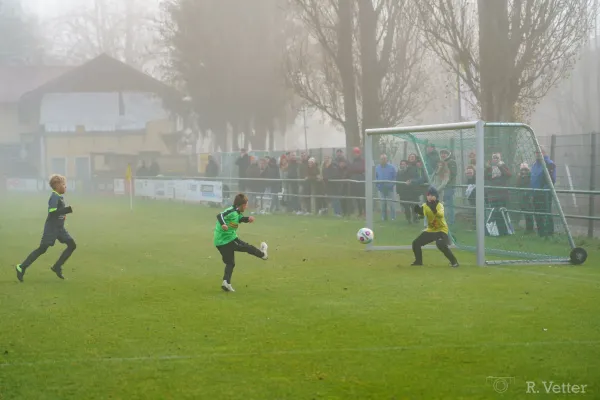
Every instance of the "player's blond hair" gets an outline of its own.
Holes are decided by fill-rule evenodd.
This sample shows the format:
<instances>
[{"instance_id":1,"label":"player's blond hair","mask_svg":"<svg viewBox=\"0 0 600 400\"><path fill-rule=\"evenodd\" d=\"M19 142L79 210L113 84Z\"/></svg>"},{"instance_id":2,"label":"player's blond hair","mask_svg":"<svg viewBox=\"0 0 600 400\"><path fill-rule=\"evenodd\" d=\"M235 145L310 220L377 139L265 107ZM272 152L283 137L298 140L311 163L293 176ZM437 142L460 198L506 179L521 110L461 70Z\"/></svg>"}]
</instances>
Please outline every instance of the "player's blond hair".
<instances>
[{"instance_id":1,"label":"player's blond hair","mask_svg":"<svg viewBox=\"0 0 600 400\"><path fill-rule=\"evenodd\" d=\"M63 176L58 174L52 174L49 180L49 186L53 189L55 189L55 186L58 184L66 182L66 177Z\"/></svg>"}]
</instances>

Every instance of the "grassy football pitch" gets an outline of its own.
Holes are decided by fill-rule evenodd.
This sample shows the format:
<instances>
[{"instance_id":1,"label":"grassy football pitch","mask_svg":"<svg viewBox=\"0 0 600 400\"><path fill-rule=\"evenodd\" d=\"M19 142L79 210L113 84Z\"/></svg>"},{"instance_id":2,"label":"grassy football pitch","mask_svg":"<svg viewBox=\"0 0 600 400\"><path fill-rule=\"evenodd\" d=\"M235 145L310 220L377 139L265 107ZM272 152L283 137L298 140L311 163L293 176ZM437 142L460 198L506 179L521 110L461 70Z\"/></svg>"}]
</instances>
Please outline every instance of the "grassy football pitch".
<instances>
[{"instance_id":1,"label":"grassy football pitch","mask_svg":"<svg viewBox=\"0 0 600 400\"><path fill-rule=\"evenodd\" d=\"M589 258L585 266L530 266L476 267L472 253L456 252L462 267L453 270L437 250L425 251L425 267L410 267L412 252L365 252L354 236L363 221L300 216L258 215L255 223L241 226L240 238L251 243L269 242L269 261L238 253L232 283L237 291L229 294L220 290L223 266L211 239L218 208L137 200L131 213L126 199L66 196L75 212L67 217L67 226L79 246L64 268L65 282L48 270L64 247L53 247L28 270L23 285L17 282L13 267L38 245L45 216L46 197L7 196L0 203L0 399L125 399L473 399L600 398L600 260L598 243L588 243ZM410 244L419 229L397 226L375 228L375 234L392 229L399 244ZM565 386L557 393L550 383L580 385L578 394L567 394ZM493 390L494 377L505 377L508 386L503 394ZM527 393L528 381L534 382L533 393Z\"/></svg>"}]
</instances>

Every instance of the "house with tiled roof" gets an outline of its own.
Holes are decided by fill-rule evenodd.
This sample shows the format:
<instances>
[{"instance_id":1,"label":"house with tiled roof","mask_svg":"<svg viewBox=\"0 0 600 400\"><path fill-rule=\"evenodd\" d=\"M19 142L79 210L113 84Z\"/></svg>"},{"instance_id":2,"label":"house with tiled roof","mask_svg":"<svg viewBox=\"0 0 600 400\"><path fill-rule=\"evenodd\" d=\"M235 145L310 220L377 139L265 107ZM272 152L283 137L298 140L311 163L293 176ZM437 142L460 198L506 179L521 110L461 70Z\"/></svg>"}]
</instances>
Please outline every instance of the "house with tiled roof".
<instances>
[{"instance_id":1,"label":"house with tiled roof","mask_svg":"<svg viewBox=\"0 0 600 400\"><path fill-rule=\"evenodd\" d=\"M22 95L54 79L71 70L73 67L55 66L36 66L10 65L8 66L0 66L0 173L8 174L25 173L29 170L24 160L33 149L21 142L21 134L37 130L37 124L20 121L19 114L19 103Z\"/></svg>"},{"instance_id":2,"label":"house with tiled roof","mask_svg":"<svg viewBox=\"0 0 600 400\"><path fill-rule=\"evenodd\" d=\"M114 177L123 175L129 163L134 166L143 161L151 161L162 156L172 156L178 160L186 159L176 153L176 145L181 136L177 128L180 124L180 118L172 111L180 106L183 96L173 88L107 55L101 55L80 66L68 70L42 82L10 93L12 99L19 96L16 108L19 123L14 123L6 142L19 143L21 155L36 171L39 178L54 173L62 174L71 180L89 182L96 176Z\"/></svg>"}]
</instances>

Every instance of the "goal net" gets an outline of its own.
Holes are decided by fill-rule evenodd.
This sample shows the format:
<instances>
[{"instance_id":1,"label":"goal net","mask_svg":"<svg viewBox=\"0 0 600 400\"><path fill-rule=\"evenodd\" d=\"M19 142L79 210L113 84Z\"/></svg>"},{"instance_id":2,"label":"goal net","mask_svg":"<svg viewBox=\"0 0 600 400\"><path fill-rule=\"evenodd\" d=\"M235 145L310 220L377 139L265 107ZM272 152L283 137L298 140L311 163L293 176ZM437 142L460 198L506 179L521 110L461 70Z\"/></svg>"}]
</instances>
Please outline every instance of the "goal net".
<instances>
[{"instance_id":1,"label":"goal net","mask_svg":"<svg viewBox=\"0 0 600 400\"><path fill-rule=\"evenodd\" d=\"M532 129L525 125L512 123L487 123L480 121L462 123L366 130L365 139L366 164L373 168L366 180L367 226L375 231L375 240L366 250L384 250L411 249L412 241L425 229L426 221L414 214L414 205L423 203L429 186L438 188L439 200L443 203L453 245L459 249L476 252L478 265L514 263L563 263L583 261L581 256L573 261L574 242L554 188L555 173L552 166L544 157L545 150L541 148Z\"/></svg>"}]
</instances>

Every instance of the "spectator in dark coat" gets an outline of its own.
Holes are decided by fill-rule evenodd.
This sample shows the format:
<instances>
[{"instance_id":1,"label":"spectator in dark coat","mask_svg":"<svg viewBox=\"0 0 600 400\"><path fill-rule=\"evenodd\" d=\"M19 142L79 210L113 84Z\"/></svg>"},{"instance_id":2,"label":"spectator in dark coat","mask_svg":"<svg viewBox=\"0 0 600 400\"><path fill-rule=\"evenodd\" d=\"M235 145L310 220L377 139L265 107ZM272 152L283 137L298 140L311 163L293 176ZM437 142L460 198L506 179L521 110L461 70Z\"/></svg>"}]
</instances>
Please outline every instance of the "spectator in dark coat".
<instances>
[{"instance_id":1,"label":"spectator in dark coat","mask_svg":"<svg viewBox=\"0 0 600 400\"><path fill-rule=\"evenodd\" d=\"M503 187L507 187L512 174L510 170L502 160L500 153L494 153L491 160L488 164L485 170L485 185L490 189L486 188L485 192L486 202L489 207L494 209L490 222L495 222L500 236L508 235L509 231L500 209L508 206L509 194L508 190ZM498 189L491 188L498 187Z\"/></svg>"},{"instance_id":2,"label":"spectator in dark coat","mask_svg":"<svg viewBox=\"0 0 600 400\"><path fill-rule=\"evenodd\" d=\"M350 188L350 196L360 198L364 198L365 196L365 166L365 161L362 156L360 148L356 147L353 150L354 158L348 167L349 175L349 179L357 181L358 182L350 182L349 186ZM365 214L366 206L366 200L362 199L351 200L350 204L353 203L357 205L357 211L360 217Z\"/></svg>"},{"instance_id":3,"label":"spectator in dark coat","mask_svg":"<svg viewBox=\"0 0 600 400\"><path fill-rule=\"evenodd\" d=\"M449 178L443 193L442 201L444 206L445 217L446 221L449 225L453 225L455 221L455 210L454 203L456 179L457 177L458 169L456 161L454 157L449 150L445 149L440 151L440 159L445 162L449 172Z\"/></svg>"},{"instance_id":4,"label":"spectator in dark coat","mask_svg":"<svg viewBox=\"0 0 600 400\"><path fill-rule=\"evenodd\" d=\"M536 214L535 218L538 230L538 234L543 237L553 235L554 231L554 220L552 216L552 212L553 194L551 190L556 180L556 165L545 152L543 148L541 153L536 151L536 160L531 169L531 189L545 189L543 190L534 190L533 199L533 204ZM546 179L546 174L544 170L544 164L550 176L550 180Z\"/></svg>"},{"instance_id":5,"label":"spectator in dark coat","mask_svg":"<svg viewBox=\"0 0 600 400\"><path fill-rule=\"evenodd\" d=\"M251 163L251 161L246 149L241 149L240 157L236 160L236 164L238 167L238 177L241 178L238 184L240 191L243 192L247 190L248 186L248 181L243 180L248 177L247 174L248 169Z\"/></svg>"},{"instance_id":6,"label":"spectator in dark coat","mask_svg":"<svg viewBox=\"0 0 600 400\"><path fill-rule=\"evenodd\" d=\"M261 175L261 171L258 162L258 161L254 156L250 157L249 156L250 164L245 174L248 179L246 182L246 189L249 199L249 203L251 207L258 207L261 205L257 203L258 196L261 192L262 186L261 182L259 179Z\"/></svg>"},{"instance_id":7,"label":"spectator in dark coat","mask_svg":"<svg viewBox=\"0 0 600 400\"><path fill-rule=\"evenodd\" d=\"M408 161L406 160L402 160L399 165L397 176L398 183L395 187L400 198L400 204L404 211L405 217L408 223L411 224L417 219L417 215L414 212L414 205L418 203L414 198L410 182L412 179L416 178L416 166L409 166ZM414 203L404 203L409 201Z\"/></svg>"},{"instance_id":8,"label":"spectator in dark coat","mask_svg":"<svg viewBox=\"0 0 600 400\"><path fill-rule=\"evenodd\" d=\"M337 191L338 182L332 182L332 180L338 179L339 173L338 169L339 169L337 162L332 162L331 157L329 156L325 156L322 166L322 174L325 194L335 216L341 216L341 203Z\"/></svg>"},{"instance_id":9,"label":"spectator in dark coat","mask_svg":"<svg viewBox=\"0 0 600 400\"><path fill-rule=\"evenodd\" d=\"M434 144L429 144L427 148L427 153L425 156L425 166L429 175L431 175L436 171L438 164L440 160L440 156Z\"/></svg>"},{"instance_id":10,"label":"spectator in dark coat","mask_svg":"<svg viewBox=\"0 0 600 400\"><path fill-rule=\"evenodd\" d=\"M348 182L339 182L337 188L337 192L340 199L341 207L341 211L343 216L350 216L352 212L350 200L346 197L349 195L349 187ZM348 169L346 158L342 158L337 161L338 166L337 171L337 179L344 180L349 179L350 173Z\"/></svg>"},{"instance_id":11,"label":"spectator in dark coat","mask_svg":"<svg viewBox=\"0 0 600 400\"><path fill-rule=\"evenodd\" d=\"M270 212L274 212L279 210L279 194L282 190L282 183L280 179L280 172L279 168L276 158L270 157L268 162L267 169L267 178L271 179L268 183L270 188L270 192L272 197L270 209Z\"/></svg>"},{"instance_id":12,"label":"spectator in dark coat","mask_svg":"<svg viewBox=\"0 0 600 400\"><path fill-rule=\"evenodd\" d=\"M287 173L289 190L289 206L288 211L295 212L300 212L300 201L298 196L299 194L300 186L298 181L299 177L299 163L297 157L295 153L290 153L288 163Z\"/></svg>"},{"instance_id":13,"label":"spectator in dark coat","mask_svg":"<svg viewBox=\"0 0 600 400\"><path fill-rule=\"evenodd\" d=\"M516 183L517 188L522 189L517 192L518 206L521 211L528 212L533 212L533 191L531 190L531 171L527 163L521 163L520 168ZM532 214L523 214L517 213L514 223L516 227L521 219L521 215L525 220L526 232L534 232L534 218Z\"/></svg>"},{"instance_id":14,"label":"spectator in dark coat","mask_svg":"<svg viewBox=\"0 0 600 400\"><path fill-rule=\"evenodd\" d=\"M219 166L216 161L212 155L208 155L208 161L205 172L205 176L208 178L216 178L219 174L220 170Z\"/></svg>"}]
</instances>

